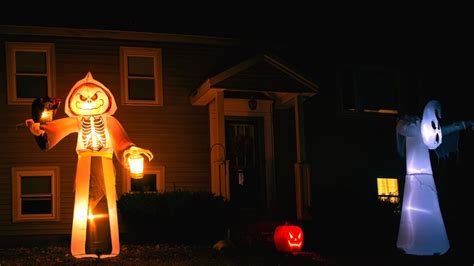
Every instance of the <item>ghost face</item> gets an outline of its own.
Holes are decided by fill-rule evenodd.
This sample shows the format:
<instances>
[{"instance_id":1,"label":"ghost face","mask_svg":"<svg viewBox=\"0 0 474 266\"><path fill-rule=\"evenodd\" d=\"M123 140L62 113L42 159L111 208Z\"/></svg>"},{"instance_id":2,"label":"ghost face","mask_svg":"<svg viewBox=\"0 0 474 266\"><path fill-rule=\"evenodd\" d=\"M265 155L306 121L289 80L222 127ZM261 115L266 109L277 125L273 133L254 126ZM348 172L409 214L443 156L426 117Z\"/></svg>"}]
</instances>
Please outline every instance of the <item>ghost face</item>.
<instances>
[{"instance_id":1,"label":"ghost face","mask_svg":"<svg viewBox=\"0 0 474 266\"><path fill-rule=\"evenodd\" d=\"M95 84L90 83L86 83L76 88L69 99L68 105L73 114L80 116L84 116L99 115L108 112L111 107L111 97L108 92Z\"/></svg>"},{"instance_id":2,"label":"ghost face","mask_svg":"<svg viewBox=\"0 0 474 266\"><path fill-rule=\"evenodd\" d=\"M440 125L438 120L440 119L441 113L441 107L438 101L431 101L427 103L424 109L423 117L421 125L421 129L422 137L424 144L430 149L436 149L442 142L442 133Z\"/></svg>"}]
</instances>

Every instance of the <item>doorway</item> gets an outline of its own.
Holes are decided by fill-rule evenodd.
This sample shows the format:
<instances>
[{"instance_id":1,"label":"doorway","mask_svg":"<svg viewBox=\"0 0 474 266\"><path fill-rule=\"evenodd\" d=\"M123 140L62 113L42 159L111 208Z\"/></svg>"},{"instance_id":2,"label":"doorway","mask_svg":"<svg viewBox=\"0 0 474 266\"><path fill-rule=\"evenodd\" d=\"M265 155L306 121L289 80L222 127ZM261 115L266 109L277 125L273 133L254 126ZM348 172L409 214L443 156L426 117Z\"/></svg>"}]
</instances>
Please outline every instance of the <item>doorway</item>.
<instances>
[{"instance_id":1,"label":"doorway","mask_svg":"<svg viewBox=\"0 0 474 266\"><path fill-rule=\"evenodd\" d=\"M229 175L230 197L232 202L242 210L255 211L260 210L264 210L266 205L265 186L266 182L265 177L263 127L263 118L259 117L226 117L225 120L226 157L229 162Z\"/></svg>"}]
</instances>

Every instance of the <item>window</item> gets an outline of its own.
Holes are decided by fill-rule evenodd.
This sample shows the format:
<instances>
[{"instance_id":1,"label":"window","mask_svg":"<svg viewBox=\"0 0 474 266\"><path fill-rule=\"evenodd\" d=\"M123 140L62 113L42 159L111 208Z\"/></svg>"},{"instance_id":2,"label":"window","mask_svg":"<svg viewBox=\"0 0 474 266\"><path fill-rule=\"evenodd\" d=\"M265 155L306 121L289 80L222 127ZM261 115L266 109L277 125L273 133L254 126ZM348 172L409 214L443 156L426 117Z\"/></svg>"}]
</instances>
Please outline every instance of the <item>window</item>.
<instances>
[{"instance_id":1,"label":"window","mask_svg":"<svg viewBox=\"0 0 474 266\"><path fill-rule=\"evenodd\" d=\"M54 63L54 45L43 43L6 43L6 61L8 96L8 104L31 104L32 100L38 97L54 96L54 82L55 78Z\"/></svg>"},{"instance_id":2,"label":"window","mask_svg":"<svg viewBox=\"0 0 474 266\"><path fill-rule=\"evenodd\" d=\"M356 67L344 66L337 73L337 81L340 94L340 105L344 113L369 113L398 114L399 70L388 68L366 67Z\"/></svg>"},{"instance_id":3,"label":"window","mask_svg":"<svg viewBox=\"0 0 474 266\"><path fill-rule=\"evenodd\" d=\"M393 178L377 178L378 197L380 201L388 201L392 203L398 203L399 201L398 180L399 179Z\"/></svg>"},{"instance_id":4,"label":"window","mask_svg":"<svg viewBox=\"0 0 474 266\"><path fill-rule=\"evenodd\" d=\"M153 48L141 48L121 47L121 68L123 105L154 105L163 106L162 74L161 49Z\"/></svg>"},{"instance_id":5,"label":"window","mask_svg":"<svg viewBox=\"0 0 474 266\"><path fill-rule=\"evenodd\" d=\"M12 170L12 216L13 222L32 221L59 221L59 167L14 167Z\"/></svg>"},{"instance_id":6,"label":"window","mask_svg":"<svg viewBox=\"0 0 474 266\"><path fill-rule=\"evenodd\" d=\"M125 191L130 192L155 192L153 193L160 192L165 192L165 171L164 166L159 166L158 168L149 170L144 172L144 177L141 179L134 179L130 177L129 173L126 174L126 187Z\"/></svg>"}]
</instances>

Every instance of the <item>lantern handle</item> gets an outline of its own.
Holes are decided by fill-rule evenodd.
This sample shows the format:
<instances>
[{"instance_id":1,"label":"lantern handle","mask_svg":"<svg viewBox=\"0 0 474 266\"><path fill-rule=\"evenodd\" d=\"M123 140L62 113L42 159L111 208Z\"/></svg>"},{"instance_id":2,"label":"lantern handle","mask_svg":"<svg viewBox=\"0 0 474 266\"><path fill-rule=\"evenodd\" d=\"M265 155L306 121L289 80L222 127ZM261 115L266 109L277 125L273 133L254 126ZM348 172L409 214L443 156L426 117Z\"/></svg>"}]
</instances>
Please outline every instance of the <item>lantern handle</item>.
<instances>
[{"instance_id":1,"label":"lantern handle","mask_svg":"<svg viewBox=\"0 0 474 266\"><path fill-rule=\"evenodd\" d=\"M146 149L144 149L134 146L133 146L128 149L124 151L123 155L123 159L125 164L125 166L128 170L129 167L128 162L128 158L131 156L138 156L138 155L147 157L150 162L154 157L153 154L150 150Z\"/></svg>"}]
</instances>

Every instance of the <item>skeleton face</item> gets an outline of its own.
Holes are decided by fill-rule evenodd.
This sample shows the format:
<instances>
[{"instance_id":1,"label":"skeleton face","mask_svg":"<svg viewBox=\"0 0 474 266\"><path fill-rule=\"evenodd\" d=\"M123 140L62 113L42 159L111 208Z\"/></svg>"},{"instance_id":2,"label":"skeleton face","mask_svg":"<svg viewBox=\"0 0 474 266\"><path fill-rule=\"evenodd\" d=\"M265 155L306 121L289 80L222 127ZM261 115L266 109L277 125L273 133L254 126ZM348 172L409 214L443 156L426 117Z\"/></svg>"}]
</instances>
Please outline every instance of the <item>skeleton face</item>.
<instances>
[{"instance_id":1,"label":"skeleton face","mask_svg":"<svg viewBox=\"0 0 474 266\"><path fill-rule=\"evenodd\" d=\"M82 86L77 88L69 100L69 104L71 111L77 115L89 116L87 115L98 115L107 112L110 106L110 100L108 96L106 91L99 87L94 84L85 84Z\"/></svg>"},{"instance_id":2,"label":"skeleton face","mask_svg":"<svg viewBox=\"0 0 474 266\"><path fill-rule=\"evenodd\" d=\"M423 118L421 124L421 128L422 138L425 145L430 149L436 149L442 142L442 133L440 125L438 119L442 118L441 117L441 107L439 102L432 100L426 104L423 114Z\"/></svg>"},{"instance_id":3,"label":"skeleton face","mask_svg":"<svg viewBox=\"0 0 474 266\"><path fill-rule=\"evenodd\" d=\"M103 84L93 78L91 73L88 73L85 78L78 81L71 90L66 100L65 111L70 117L79 116L89 116L106 114L111 115L114 113L117 108L112 94Z\"/></svg>"}]
</instances>

